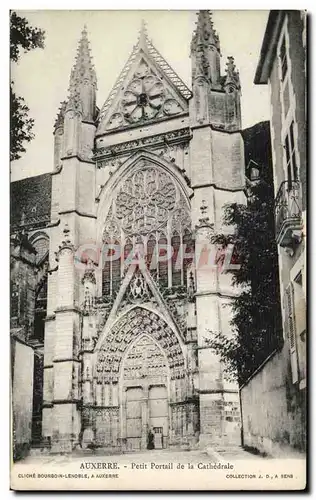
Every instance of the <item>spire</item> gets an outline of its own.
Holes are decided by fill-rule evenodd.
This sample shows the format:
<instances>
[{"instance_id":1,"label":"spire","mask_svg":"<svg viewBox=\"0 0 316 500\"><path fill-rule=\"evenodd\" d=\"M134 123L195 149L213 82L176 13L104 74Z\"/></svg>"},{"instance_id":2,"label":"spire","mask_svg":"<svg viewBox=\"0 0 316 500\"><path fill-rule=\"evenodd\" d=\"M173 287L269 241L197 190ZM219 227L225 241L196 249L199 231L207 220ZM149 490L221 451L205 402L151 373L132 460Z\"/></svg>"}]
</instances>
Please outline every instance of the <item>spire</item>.
<instances>
[{"instance_id":1,"label":"spire","mask_svg":"<svg viewBox=\"0 0 316 500\"><path fill-rule=\"evenodd\" d=\"M97 79L90 52L89 44L86 25L85 24L79 41L75 63L70 73L69 96L66 111L71 109L77 113L82 114L84 120L94 121L96 112L95 106L96 98Z\"/></svg>"},{"instance_id":2,"label":"spire","mask_svg":"<svg viewBox=\"0 0 316 500\"><path fill-rule=\"evenodd\" d=\"M199 46L200 47L207 47L214 46L220 54L220 47L219 38L214 29L214 25L212 19L210 11L206 10L200 10L198 14L198 20L196 24L197 26L193 36L191 47L191 51L197 50Z\"/></svg>"},{"instance_id":3,"label":"spire","mask_svg":"<svg viewBox=\"0 0 316 500\"><path fill-rule=\"evenodd\" d=\"M79 42L74 66L71 72L69 90L72 94L78 86L84 82L89 83L96 87L97 82L96 75L94 67L92 63L92 58L90 52L89 43L87 35L87 28L85 24Z\"/></svg>"},{"instance_id":4,"label":"spire","mask_svg":"<svg viewBox=\"0 0 316 500\"><path fill-rule=\"evenodd\" d=\"M216 89L220 87L220 47L219 38L214 29L214 27L210 12L206 10L201 10L198 14L198 19L196 24L196 28L193 34L191 45L192 69L192 79L194 80L199 77L203 77L211 84L211 88Z\"/></svg>"}]
</instances>

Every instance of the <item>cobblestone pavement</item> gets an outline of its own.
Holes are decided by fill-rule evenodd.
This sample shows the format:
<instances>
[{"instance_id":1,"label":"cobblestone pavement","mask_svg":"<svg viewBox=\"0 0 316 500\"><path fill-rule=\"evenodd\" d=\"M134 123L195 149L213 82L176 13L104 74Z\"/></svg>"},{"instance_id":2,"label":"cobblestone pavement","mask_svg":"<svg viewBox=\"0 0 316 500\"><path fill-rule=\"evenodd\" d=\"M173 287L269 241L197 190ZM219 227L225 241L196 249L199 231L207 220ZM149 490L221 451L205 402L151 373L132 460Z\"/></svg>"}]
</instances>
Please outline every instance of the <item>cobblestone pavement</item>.
<instances>
[{"instance_id":1,"label":"cobblestone pavement","mask_svg":"<svg viewBox=\"0 0 316 500\"><path fill-rule=\"evenodd\" d=\"M207 453L200 450L188 451L178 450L172 449L174 450L154 450L121 454L109 454L100 450L96 453L90 452L87 450L84 452L79 451L75 452L71 455L47 455L45 454L29 455L19 463L30 464L40 463L44 465L56 463L57 464L65 464L70 462L74 463L86 461L93 462L98 462L105 461L114 462L116 461L123 465L133 463L148 463L153 462L160 463L173 462L186 463L213 462L218 461L216 455L211 456Z\"/></svg>"},{"instance_id":2,"label":"cobblestone pavement","mask_svg":"<svg viewBox=\"0 0 316 500\"><path fill-rule=\"evenodd\" d=\"M214 450L214 454L218 457L220 457L221 461L229 461L233 462L237 460L256 460L256 461L265 459L268 457L262 455L249 452L245 450L240 446L233 447L216 447Z\"/></svg>"},{"instance_id":3,"label":"cobblestone pavement","mask_svg":"<svg viewBox=\"0 0 316 500\"><path fill-rule=\"evenodd\" d=\"M234 462L238 460L255 460L253 461L267 460L268 458L245 451L242 447L218 447L214 449L210 448L206 451L198 450L186 451L178 449L156 450L148 450L140 452L133 452L121 454L107 452L106 450L99 450L95 451L85 450L79 450L70 455L56 454L52 455L41 453L32 453L19 463L28 464L38 463L45 464L65 464L70 462L75 463L86 461L93 462L107 461L112 462L116 461L123 465L132 463L169 462L189 463L210 462Z\"/></svg>"}]
</instances>

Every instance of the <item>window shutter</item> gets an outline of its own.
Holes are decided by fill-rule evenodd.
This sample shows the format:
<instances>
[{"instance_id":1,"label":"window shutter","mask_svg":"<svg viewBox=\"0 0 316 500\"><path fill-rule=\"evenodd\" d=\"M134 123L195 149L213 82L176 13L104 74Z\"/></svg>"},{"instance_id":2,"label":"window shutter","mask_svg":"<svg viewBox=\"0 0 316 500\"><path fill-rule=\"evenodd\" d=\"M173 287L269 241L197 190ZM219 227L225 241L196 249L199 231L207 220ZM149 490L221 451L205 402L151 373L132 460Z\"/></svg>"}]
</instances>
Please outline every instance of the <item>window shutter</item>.
<instances>
[{"instance_id":1,"label":"window shutter","mask_svg":"<svg viewBox=\"0 0 316 500\"><path fill-rule=\"evenodd\" d=\"M298 362L297 349L296 328L295 319L294 296L294 292L293 285L291 282L287 287L285 291L286 299L286 313L288 321L287 322L287 330L289 340L290 348L290 354L292 374L292 379L293 383L298 382Z\"/></svg>"}]
</instances>

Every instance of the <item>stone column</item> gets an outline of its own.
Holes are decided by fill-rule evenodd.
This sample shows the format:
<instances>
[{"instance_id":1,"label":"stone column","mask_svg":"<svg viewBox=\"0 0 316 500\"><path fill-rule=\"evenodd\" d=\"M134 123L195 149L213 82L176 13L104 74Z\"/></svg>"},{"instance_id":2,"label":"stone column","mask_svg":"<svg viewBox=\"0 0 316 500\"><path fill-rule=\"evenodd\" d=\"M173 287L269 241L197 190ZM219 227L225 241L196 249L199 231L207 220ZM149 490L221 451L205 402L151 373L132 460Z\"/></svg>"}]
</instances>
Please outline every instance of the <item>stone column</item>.
<instances>
[{"instance_id":1,"label":"stone column","mask_svg":"<svg viewBox=\"0 0 316 500\"><path fill-rule=\"evenodd\" d=\"M121 395L120 412L119 417L120 423L120 427L121 447L122 451L125 451L127 447L127 442L126 437L127 439L126 418L127 418L126 411L126 397L127 387L123 387L121 391Z\"/></svg>"},{"instance_id":2,"label":"stone column","mask_svg":"<svg viewBox=\"0 0 316 500\"><path fill-rule=\"evenodd\" d=\"M79 350L79 310L74 307L74 288L75 272L73 258L74 248L69 238L68 229L65 227L64 234L65 238L59 248L58 257L59 262L58 275L58 288L56 314L56 333L53 364L54 383L53 388L53 410L52 415L53 419L52 452L71 452L79 441L80 425L80 414L78 409L79 397L79 377L80 363L78 358Z\"/></svg>"},{"instance_id":3,"label":"stone column","mask_svg":"<svg viewBox=\"0 0 316 500\"><path fill-rule=\"evenodd\" d=\"M143 396L141 404L142 418L142 430L141 445L141 449L147 449L147 439L149 427L149 410L148 406L149 398L149 389L147 385L143 385Z\"/></svg>"}]
</instances>

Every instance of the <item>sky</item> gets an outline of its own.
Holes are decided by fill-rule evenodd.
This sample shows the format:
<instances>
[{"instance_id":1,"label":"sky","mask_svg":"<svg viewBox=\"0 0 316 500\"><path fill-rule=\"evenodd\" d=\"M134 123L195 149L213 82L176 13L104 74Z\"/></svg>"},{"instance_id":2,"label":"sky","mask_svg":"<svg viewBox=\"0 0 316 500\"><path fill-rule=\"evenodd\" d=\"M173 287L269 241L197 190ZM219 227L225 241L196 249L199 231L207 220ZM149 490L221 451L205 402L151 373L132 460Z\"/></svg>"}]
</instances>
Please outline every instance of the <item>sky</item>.
<instances>
[{"instance_id":1,"label":"sky","mask_svg":"<svg viewBox=\"0 0 316 500\"><path fill-rule=\"evenodd\" d=\"M67 98L70 71L73 66L79 39L83 26L87 25L89 42L98 80L97 105L101 108L137 40L142 18L146 21L148 34L154 45L183 80L191 89L191 61L189 55L191 39L197 17L196 12L188 10L134 11L43 10L17 11L21 17L26 17L31 25L45 30L45 48L22 54L19 62L11 65L11 78L15 83L16 94L23 96L35 121L34 129L35 139L26 145L27 150L20 159L11 164L11 181L51 171L53 167L53 125L61 102ZM234 56L237 69L239 69L242 89L241 105L242 109L242 127L246 128L260 121L269 119L269 102L267 85L254 85L253 83L269 11L259 10L221 11L213 11L214 26L219 36L222 54L221 63L221 73L225 74L227 56Z\"/></svg>"}]
</instances>

